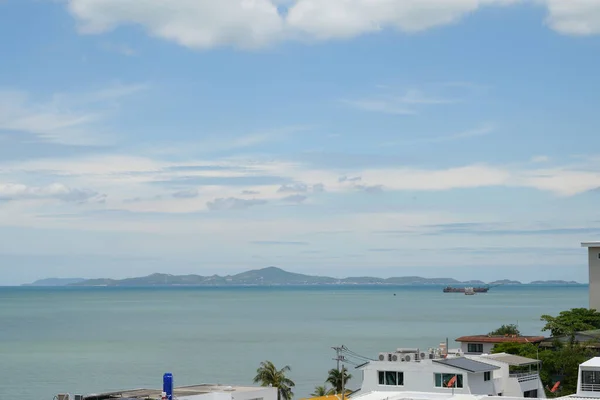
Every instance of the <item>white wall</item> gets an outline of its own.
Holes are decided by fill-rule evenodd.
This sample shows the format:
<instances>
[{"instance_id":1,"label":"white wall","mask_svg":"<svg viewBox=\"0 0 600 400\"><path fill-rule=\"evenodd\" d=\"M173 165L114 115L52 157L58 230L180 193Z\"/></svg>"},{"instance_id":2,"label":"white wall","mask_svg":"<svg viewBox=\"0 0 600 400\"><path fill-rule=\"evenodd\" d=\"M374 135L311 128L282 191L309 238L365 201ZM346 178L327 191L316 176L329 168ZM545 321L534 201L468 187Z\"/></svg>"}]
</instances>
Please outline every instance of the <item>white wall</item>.
<instances>
[{"instance_id":1,"label":"white wall","mask_svg":"<svg viewBox=\"0 0 600 400\"><path fill-rule=\"evenodd\" d=\"M277 400L277 388L264 387L266 388L258 388L251 390L247 390L215 392L198 395L177 397L180 400L249 400L253 399L262 400Z\"/></svg>"},{"instance_id":2,"label":"white wall","mask_svg":"<svg viewBox=\"0 0 600 400\"><path fill-rule=\"evenodd\" d=\"M589 267L589 308L599 310L600 312L600 247L588 247Z\"/></svg>"},{"instance_id":3,"label":"white wall","mask_svg":"<svg viewBox=\"0 0 600 400\"><path fill-rule=\"evenodd\" d=\"M476 374L469 374L469 382L470 390L472 394L485 395L496 395L494 384L493 377L488 381L484 381L484 373L480 373Z\"/></svg>"},{"instance_id":4,"label":"white wall","mask_svg":"<svg viewBox=\"0 0 600 400\"><path fill-rule=\"evenodd\" d=\"M255 390L245 391L237 391L233 392L232 396L232 400L249 400L253 399L268 400L277 400L277 388L269 387L260 388Z\"/></svg>"},{"instance_id":5,"label":"white wall","mask_svg":"<svg viewBox=\"0 0 600 400\"><path fill-rule=\"evenodd\" d=\"M387 391L391 392L406 391L414 391L436 393L452 393L452 388L435 387L434 374L441 373L462 374L463 378L463 388L454 388L455 394L481 394L486 395L494 393L493 379L484 383L483 373L477 374L472 374L465 371L450 367L428 360L423 360L418 362L398 362L374 361L363 367L364 377L360 393L366 393L374 391ZM404 375L404 386L397 386L379 385L378 371L401 371Z\"/></svg>"},{"instance_id":6,"label":"white wall","mask_svg":"<svg viewBox=\"0 0 600 400\"><path fill-rule=\"evenodd\" d=\"M468 344L480 344L476 342L468 342L470 343L465 342L461 342L461 349L464 354L483 354L481 353L470 353L468 350ZM481 343L483 346L483 353L491 353L491 351L494 346L494 344L490 343Z\"/></svg>"}]
</instances>

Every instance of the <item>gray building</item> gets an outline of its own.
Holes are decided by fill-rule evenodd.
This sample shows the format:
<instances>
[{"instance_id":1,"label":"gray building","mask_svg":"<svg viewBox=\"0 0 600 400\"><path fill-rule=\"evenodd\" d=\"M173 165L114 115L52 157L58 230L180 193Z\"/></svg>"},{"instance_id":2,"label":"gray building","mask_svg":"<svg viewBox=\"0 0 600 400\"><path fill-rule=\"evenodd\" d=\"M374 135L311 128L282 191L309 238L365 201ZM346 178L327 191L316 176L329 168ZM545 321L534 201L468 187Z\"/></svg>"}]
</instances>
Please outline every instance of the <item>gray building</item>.
<instances>
[{"instance_id":1,"label":"gray building","mask_svg":"<svg viewBox=\"0 0 600 400\"><path fill-rule=\"evenodd\" d=\"M583 242L582 247L588 248L589 268L589 308L592 309L600 310L600 242Z\"/></svg>"}]
</instances>

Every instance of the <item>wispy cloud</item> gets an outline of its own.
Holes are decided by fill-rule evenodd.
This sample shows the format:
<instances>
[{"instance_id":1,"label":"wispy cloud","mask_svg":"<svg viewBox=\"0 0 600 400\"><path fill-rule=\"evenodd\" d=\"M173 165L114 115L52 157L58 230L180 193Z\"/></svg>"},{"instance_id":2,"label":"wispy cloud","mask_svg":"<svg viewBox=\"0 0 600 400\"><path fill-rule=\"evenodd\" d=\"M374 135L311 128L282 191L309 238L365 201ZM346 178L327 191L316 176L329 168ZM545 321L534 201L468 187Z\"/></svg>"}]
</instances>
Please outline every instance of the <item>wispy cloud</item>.
<instances>
[{"instance_id":1,"label":"wispy cloud","mask_svg":"<svg viewBox=\"0 0 600 400\"><path fill-rule=\"evenodd\" d=\"M403 115L412 115L418 113L418 106L427 106L447 104L453 104L459 102L459 99L427 96L421 90L409 90L404 95L398 96L389 95L370 98L357 99L353 100L349 99L345 99L341 100L343 104L365 111L377 112L390 114Z\"/></svg>"},{"instance_id":2,"label":"wispy cloud","mask_svg":"<svg viewBox=\"0 0 600 400\"><path fill-rule=\"evenodd\" d=\"M427 144L447 142L457 141L486 136L494 132L495 128L492 124L486 124L479 127L472 129L452 134L429 137L419 137L410 139L394 141L388 141L379 145L383 147L392 146L407 146L423 144Z\"/></svg>"},{"instance_id":3,"label":"wispy cloud","mask_svg":"<svg viewBox=\"0 0 600 400\"><path fill-rule=\"evenodd\" d=\"M62 184L53 184L46 186L29 186L21 184L4 184L0 183L0 200L8 201L29 200L36 200L53 199L65 202L81 203L92 202L97 202L101 203L105 201L106 196L95 191L87 189L75 188L71 188Z\"/></svg>"},{"instance_id":4,"label":"wispy cloud","mask_svg":"<svg viewBox=\"0 0 600 400\"><path fill-rule=\"evenodd\" d=\"M305 246L310 244L307 242L295 241L253 241L249 243L256 245L275 246Z\"/></svg>"},{"instance_id":5,"label":"wispy cloud","mask_svg":"<svg viewBox=\"0 0 600 400\"><path fill-rule=\"evenodd\" d=\"M267 200L257 199L244 199L229 197L231 198L218 198L212 201L207 202L207 206L209 210L213 211L232 210L237 210L246 209L255 206L267 204Z\"/></svg>"},{"instance_id":6,"label":"wispy cloud","mask_svg":"<svg viewBox=\"0 0 600 400\"><path fill-rule=\"evenodd\" d=\"M30 96L24 92L6 91L0 91L0 131L25 133L33 135L43 141L71 145L97 145L109 143L113 139L109 133L101 131L96 124L107 117L107 108L104 107L107 102L129 96L146 88L146 85L116 85L86 93L73 94L55 93L50 100L32 100Z\"/></svg>"},{"instance_id":7,"label":"wispy cloud","mask_svg":"<svg viewBox=\"0 0 600 400\"><path fill-rule=\"evenodd\" d=\"M287 202L294 203L298 203L296 204L302 203L307 200L308 197L304 195L301 195L297 194L295 195L291 195L283 198L282 201Z\"/></svg>"}]
</instances>

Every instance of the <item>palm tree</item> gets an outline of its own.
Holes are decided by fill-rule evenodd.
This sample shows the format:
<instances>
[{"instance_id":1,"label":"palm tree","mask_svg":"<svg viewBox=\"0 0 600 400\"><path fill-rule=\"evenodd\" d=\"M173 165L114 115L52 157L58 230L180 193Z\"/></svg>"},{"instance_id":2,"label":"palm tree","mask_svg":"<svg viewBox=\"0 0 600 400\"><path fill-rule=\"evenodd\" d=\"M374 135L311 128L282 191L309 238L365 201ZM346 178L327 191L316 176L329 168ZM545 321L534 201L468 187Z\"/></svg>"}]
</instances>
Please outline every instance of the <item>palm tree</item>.
<instances>
[{"instance_id":1,"label":"palm tree","mask_svg":"<svg viewBox=\"0 0 600 400\"><path fill-rule=\"evenodd\" d=\"M325 385L321 386L316 386L313 393L310 395L313 397L320 397L329 395L334 394L334 389L332 388L328 388L326 387L328 386Z\"/></svg>"},{"instance_id":2,"label":"palm tree","mask_svg":"<svg viewBox=\"0 0 600 400\"><path fill-rule=\"evenodd\" d=\"M334 369L329 370L328 375L326 382L331 384L336 394L342 394L342 387L346 385L348 381L352 378L352 375L348 373L347 369L343 366L342 370ZM348 392L347 388L344 392Z\"/></svg>"},{"instance_id":3,"label":"palm tree","mask_svg":"<svg viewBox=\"0 0 600 400\"><path fill-rule=\"evenodd\" d=\"M260 383L262 387L269 386L278 388L278 400L291 400L293 396L292 387L296 386L292 380L286 377L286 372L292 371L290 367L286 366L279 370L275 366L271 361L263 361L257 370L257 374L254 379L254 383Z\"/></svg>"}]
</instances>

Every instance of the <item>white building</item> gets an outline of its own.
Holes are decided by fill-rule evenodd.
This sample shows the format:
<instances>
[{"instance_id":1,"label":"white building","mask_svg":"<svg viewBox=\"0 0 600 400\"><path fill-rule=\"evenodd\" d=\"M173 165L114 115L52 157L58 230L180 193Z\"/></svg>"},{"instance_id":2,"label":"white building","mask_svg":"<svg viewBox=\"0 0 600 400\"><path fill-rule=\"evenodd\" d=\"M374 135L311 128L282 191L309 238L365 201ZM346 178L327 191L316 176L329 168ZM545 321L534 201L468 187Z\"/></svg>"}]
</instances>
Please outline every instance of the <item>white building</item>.
<instances>
[{"instance_id":1,"label":"white building","mask_svg":"<svg viewBox=\"0 0 600 400\"><path fill-rule=\"evenodd\" d=\"M589 308L592 309L600 310L600 242L588 242L582 243L582 247L588 248L589 270Z\"/></svg>"},{"instance_id":2,"label":"white building","mask_svg":"<svg viewBox=\"0 0 600 400\"><path fill-rule=\"evenodd\" d=\"M545 339L544 336L531 336L509 335L503 335L497 336L487 334L489 335L479 335L463 336L454 340L460 344L461 348L460 347L461 352L467 355L473 355L490 354L495 344L510 343L517 343L524 344L529 343L534 344L542 342Z\"/></svg>"},{"instance_id":3,"label":"white building","mask_svg":"<svg viewBox=\"0 0 600 400\"><path fill-rule=\"evenodd\" d=\"M545 393L536 368L540 361L505 354L483 355L474 356L468 355L446 355L438 350L431 349L426 352L420 352L416 349L400 349L393 353L381 353L378 361L372 361L357 367L362 373L363 381L360 389L351 396L360 400L362 395L373 392L388 393L396 393L419 392L424 393L478 395L489 396L536 397L545 398ZM520 371L514 372L515 367ZM535 364L536 369L531 368Z\"/></svg>"},{"instance_id":4,"label":"white building","mask_svg":"<svg viewBox=\"0 0 600 400\"><path fill-rule=\"evenodd\" d=\"M202 384L202 385L175 387L173 393L173 398L179 400L277 400L277 389L272 387L231 386ZM161 400L162 389L136 389L134 390L127 390L97 394L84 395L62 394L57 395L57 400L105 400L118 398L127 399L144 399Z\"/></svg>"},{"instance_id":5,"label":"white building","mask_svg":"<svg viewBox=\"0 0 600 400\"><path fill-rule=\"evenodd\" d=\"M504 392L491 395L479 392L485 389L485 385L480 385L478 380L471 381L469 371L463 370L467 372L463 379L463 387L461 391L457 388L446 390L445 392L433 390L414 390L412 385L408 385L408 378L410 374L404 374L403 387L398 387L394 390L389 390L377 384L376 390L368 391L372 383L367 383L362 389L351 396L351 400L523 400L524 396L515 396L510 392L517 390L516 386L511 389L515 382L510 380L515 378L514 374L506 374L506 365L516 365L522 367L524 363L528 363L532 360L505 354L479 356L485 359L486 363L493 363L501 368L492 371L492 379L498 387L504 387ZM600 399L600 357L596 357L580 365L578 378L577 393L569 396L557 397L561 400L581 400ZM389 369L395 369L398 374L402 368L393 368L388 365L399 362L380 361L368 363ZM528 395L537 394L538 398L545 398L544 389L539 385L536 393L529 392ZM468 363L457 364L464 368L469 366L472 371L475 364ZM521 382L518 378L528 377L523 373L516 377L520 388ZM435 360L419 360L424 366L426 362L433 364ZM421 372L427 376L431 373L424 368ZM470 357L463 357L463 360L476 361ZM450 357L445 360L456 360L461 358ZM418 382L424 382L428 379L422 378ZM458 368L452 373L459 373L459 368ZM430 380L428 387L432 386ZM437 370L437 365L432 368ZM405 361L405 365L411 364ZM369 375L366 371L364 375Z\"/></svg>"}]
</instances>

